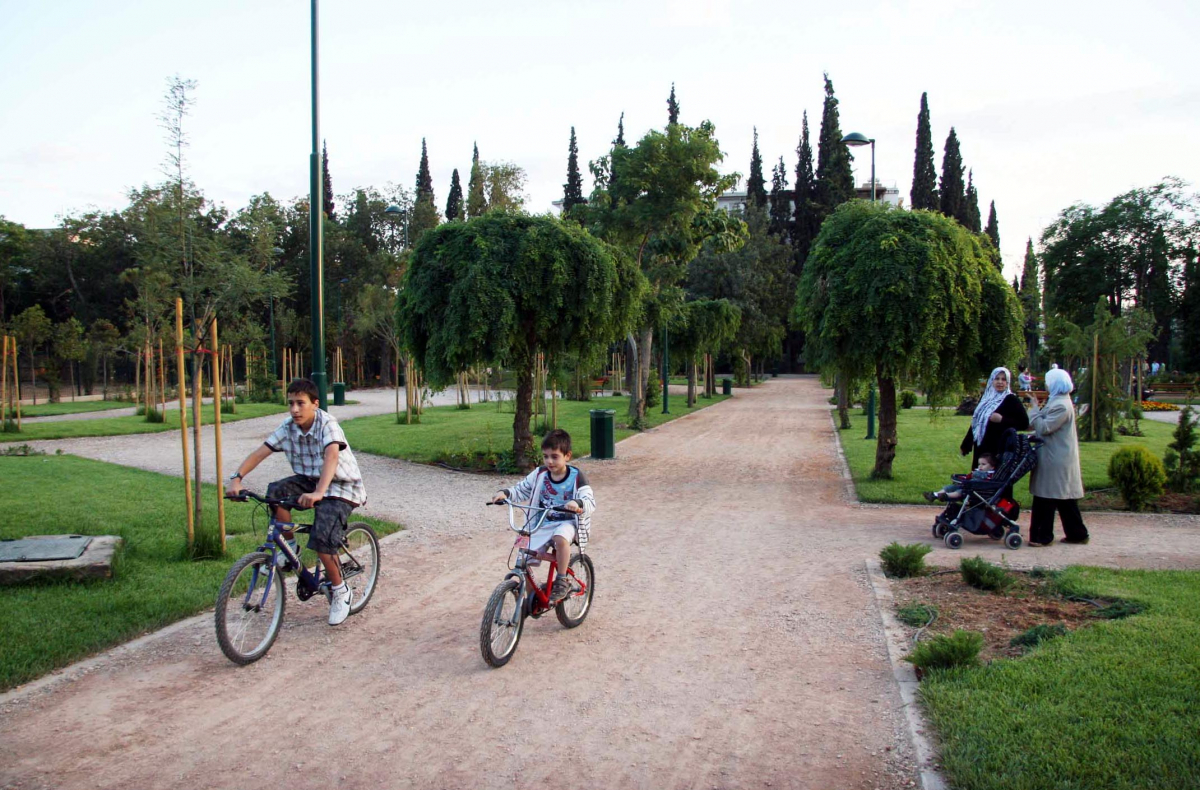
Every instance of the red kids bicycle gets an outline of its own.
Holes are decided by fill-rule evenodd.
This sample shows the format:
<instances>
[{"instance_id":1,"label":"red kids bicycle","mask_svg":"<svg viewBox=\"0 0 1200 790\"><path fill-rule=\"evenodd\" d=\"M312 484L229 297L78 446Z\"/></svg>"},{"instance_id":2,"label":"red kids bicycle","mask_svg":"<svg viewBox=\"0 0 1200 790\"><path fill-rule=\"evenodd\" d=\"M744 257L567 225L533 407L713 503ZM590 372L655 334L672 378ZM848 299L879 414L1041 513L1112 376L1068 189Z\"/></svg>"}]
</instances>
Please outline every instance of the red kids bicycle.
<instances>
[{"instance_id":1,"label":"red kids bicycle","mask_svg":"<svg viewBox=\"0 0 1200 790\"><path fill-rule=\"evenodd\" d=\"M507 505L510 528L519 534L509 557L515 557L506 576L490 596L484 611L480 632L480 647L485 662L492 667L503 667L512 657L519 643L525 617L538 618L553 608L560 623L566 628L575 628L583 622L589 612L594 593L594 567L589 555L574 551L566 572L573 584L566 598L551 607L550 592L556 575L557 563L552 547L547 551L529 550L530 536L543 527L549 512L571 512L562 507L544 508L516 504L507 501L487 504ZM544 562L550 567L544 585L538 585L531 569ZM516 526L513 508L519 508L527 512L524 526Z\"/></svg>"}]
</instances>

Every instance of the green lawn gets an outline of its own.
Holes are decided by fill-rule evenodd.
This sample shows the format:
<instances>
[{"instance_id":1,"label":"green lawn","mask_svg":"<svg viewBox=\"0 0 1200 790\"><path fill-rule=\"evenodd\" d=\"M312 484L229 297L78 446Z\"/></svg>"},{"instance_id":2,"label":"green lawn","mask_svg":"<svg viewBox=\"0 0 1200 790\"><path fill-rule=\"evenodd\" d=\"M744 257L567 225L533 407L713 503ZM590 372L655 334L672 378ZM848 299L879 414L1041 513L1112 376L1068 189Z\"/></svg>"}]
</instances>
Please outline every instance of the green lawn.
<instances>
[{"instance_id":1,"label":"green lawn","mask_svg":"<svg viewBox=\"0 0 1200 790\"><path fill-rule=\"evenodd\" d=\"M864 439L867 420L856 410L852 412L853 428L839 432L860 502L924 504L921 491L936 490L948 484L950 473L969 471L970 457L961 457L958 448L970 424L971 417L954 415L952 411L943 410L935 418L928 409L901 410L898 416L898 444L892 480L872 480L869 475L874 466L876 441ZM1120 447L1136 444L1144 445L1161 458L1172 438L1173 425L1142 419L1140 426L1145 435L1141 437L1118 436L1117 442L1107 443L1080 442L1081 464L1085 489L1090 490L1112 487L1107 475L1108 459ZM1014 490L1023 506L1031 504L1027 476Z\"/></svg>"},{"instance_id":2,"label":"green lawn","mask_svg":"<svg viewBox=\"0 0 1200 790\"><path fill-rule=\"evenodd\" d=\"M147 423L143 416L130 416L24 424L20 432L0 432L0 442L24 442L40 440L162 432L169 430L179 431L179 409L167 409L164 423ZM284 404L264 403L237 404L237 414L222 414L222 423L230 422L273 414L285 415L287 408ZM202 410L203 425L211 423L213 418L213 404L205 404ZM189 428L192 423L192 412L189 407L188 414Z\"/></svg>"},{"instance_id":3,"label":"green lawn","mask_svg":"<svg viewBox=\"0 0 1200 790\"><path fill-rule=\"evenodd\" d=\"M0 457L0 513L0 540L39 534L116 534L126 540L113 579L82 582L35 582L0 588L0 689L7 689L102 650L213 606L221 582L235 558L255 548L264 537L265 519L259 516L256 535L251 530L251 504L226 502L228 557L220 560L184 561L185 525L182 479L66 455L58 456ZM205 520L215 528L217 488L205 486ZM396 525L356 515L355 519L369 522L382 535L400 528Z\"/></svg>"},{"instance_id":4,"label":"green lawn","mask_svg":"<svg viewBox=\"0 0 1200 790\"><path fill-rule=\"evenodd\" d=\"M950 785L961 790L1044 790L1048 788L1195 788L1200 768L1200 573L1181 571L1122 571L1092 568L1070 568L1061 579L1065 589L1076 594L1135 600L1147 606L1143 613L1123 620L1103 621L1045 644L1021 659L995 661L987 667L931 672L920 686L925 705L941 741L941 756Z\"/></svg>"},{"instance_id":5,"label":"green lawn","mask_svg":"<svg viewBox=\"0 0 1200 790\"><path fill-rule=\"evenodd\" d=\"M513 416L511 401L505 401L503 410L498 410L496 404L476 404L469 410L460 410L455 406L428 407L421 418L421 423L412 425L397 424L393 414L358 418L341 423L351 446L355 450L425 463L444 461L454 464L467 463L479 456L487 457L511 449ZM603 397L585 401L558 400L558 426L572 434L575 456L582 456L590 451L590 409L615 409L615 440L619 441L637 432L625 427L629 397ZM663 415L659 406L647 410L647 419L652 427L724 400L724 395L708 400L699 397L696 408L686 409L686 398L673 396L670 402L671 414Z\"/></svg>"},{"instance_id":6,"label":"green lawn","mask_svg":"<svg viewBox=\"0 0 1200 790\"><path fill-rule=\"evenodd\" d=\"M134 407L134 403L127 401L104 400L94 401L82 401L72 402L67 400L57 403L40 403L36 406L26 405L21 406L21 418L34 417L59 416L69 414L102 411Z\"/></svg>"}]
</instances>

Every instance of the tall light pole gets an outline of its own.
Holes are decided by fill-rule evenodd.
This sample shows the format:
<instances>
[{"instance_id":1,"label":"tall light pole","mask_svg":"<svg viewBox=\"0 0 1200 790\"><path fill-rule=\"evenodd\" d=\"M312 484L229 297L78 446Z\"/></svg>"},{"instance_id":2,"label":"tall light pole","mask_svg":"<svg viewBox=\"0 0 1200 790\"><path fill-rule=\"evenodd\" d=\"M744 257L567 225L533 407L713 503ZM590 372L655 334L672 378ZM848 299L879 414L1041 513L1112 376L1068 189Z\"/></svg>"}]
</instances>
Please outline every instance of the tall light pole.
<instances>
[{"instance_id":1,"label":"tall light pole","mask_svg":"<svg viewBox=\"0 0 1200 790\"><path fill-rule=\"evenodd\" d=\"M853 132L846 135L842 138L842 142L847 145L853 147L858 147L869 144L871 147L871 201L876 202L875 157L875 139L867 137L857 132Z\"/></svg>"},{"instance_id":2,"label":"tall light pole","mask_svg":"<svg viewBox=\"0 0 1200 790\"><path fill-rule=\"evenodd\" d=\"M277 356L276 330L274 314L274 294L272 290L269 303L269 312L271 347L270 353L271 365L271 373L273 378L279 378L279 373L276 360ZM275 246L272 250L272 256L268 261L269 275L273 275L273 262L274 258L284 255L284 249Z\"/></svg>"},{"instance_id":3,"label":"tall light pole","mask_svg":"<svg viewBox=\"0 0 1200 790\"><path fill-rule=\"evenodd\" d=\"M860 133L852 132L842 137L842 142L848 146L857 147L869 144L871 148L871 200L873 204L876 200L875 149L875 139L866 137ZM865 439L875 439L875 425L876 395L875 382L873 377L870 382L868 402L867 407L868 429Z\"/></svg>"},{"instance_id":4,"label":"tall light pole","mask_svg":"<svg viewBox=\"0 0 1200 790\"><path fill-rule=\"evenodd\" d=\"M391 217L395 217L404 216L404 245L406 250L408 247L408 209L402 208L398 205L393 203L388 206L383 212Z\"/></svg>"},{"instance_id":5,"label":"tall light pole","mask_svg":"<svg viewBox=\"0 0 1200 790\"><path fill-rule=\"evenodd\" d=\"M317 388L321 407L328 407L328 386L325 365L323 305L323 191L320 155L318 71L318 0L311 0L311 61L312 107L312 151L310 155L310 200L309 221L312 352L313 369L311 377Z\"/></svg>"}]
</instances>

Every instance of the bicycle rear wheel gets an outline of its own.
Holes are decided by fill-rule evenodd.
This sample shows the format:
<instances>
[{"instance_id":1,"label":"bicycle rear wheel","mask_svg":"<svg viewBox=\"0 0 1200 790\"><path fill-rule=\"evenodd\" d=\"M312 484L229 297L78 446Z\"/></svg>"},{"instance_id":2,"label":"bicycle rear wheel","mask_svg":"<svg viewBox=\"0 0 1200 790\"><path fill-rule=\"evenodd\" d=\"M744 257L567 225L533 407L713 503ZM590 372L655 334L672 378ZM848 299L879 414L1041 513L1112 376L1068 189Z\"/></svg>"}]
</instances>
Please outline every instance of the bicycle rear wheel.
<instances>
[{"instance_id":1,"label":"bicycle rear wheel","mask_svg":"<svg viewBox=\"0 0 1200 790\"><path fill-rule=\"evenodd\" d=\"M512 657L520 640L524 618L522 613L518 582L514 579L507 579L495 589L485 607L480 632L480 644L483 658L489 666L498 668L505 665Z\"/></svg>"},{"instance_id":2,"label":"bicycle rear wheel","mask_svg":"<svg viewBox=\"0 0 1200 790\"><path fill-rule=\"evenodd\" d=\"M375 589L380 569L380 551L377 537L370 526L362 522L351 522L338 555L343 579L353 592L350 614L357 614L367 605Z\"/></svg>"},{"instance_id":3,"label":"bicycle rear wheel","mask_svg":"<svg viewBox=\"0 0 1200 790\"><path fill-rule=\"evenodd\" d=\"M254 552L239 559L228 572L217 597L215 615L217 639L223 653L233 662L242 665L252 663L266 654L278 635L286 606L286 593L283 577L272 565L270 555L263 552Z\"/></svg>"},{"instance_id":4,"label":"bicycle rear wheel","mask_svg":"<svg viewBox=\"0 0 1200 790\"><path fill-rule=\"evenodd\" d=\"M587 555L575 554L570 561L569 568L574 575L572 582L572 589L568 596L556 605L556 615L560 623L567 628L574 628L581 624L589 612L594 594L595 577L592 561Z\"/></svg>"}]
</instances>

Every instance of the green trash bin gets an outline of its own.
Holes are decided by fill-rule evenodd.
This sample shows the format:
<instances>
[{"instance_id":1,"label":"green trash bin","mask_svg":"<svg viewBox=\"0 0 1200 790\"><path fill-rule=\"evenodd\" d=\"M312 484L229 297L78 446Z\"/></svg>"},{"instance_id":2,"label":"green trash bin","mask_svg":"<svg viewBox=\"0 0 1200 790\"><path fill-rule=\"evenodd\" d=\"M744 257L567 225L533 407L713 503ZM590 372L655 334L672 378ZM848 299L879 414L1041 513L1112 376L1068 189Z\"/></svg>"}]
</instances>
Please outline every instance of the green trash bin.
<instances>
[{"instance_id":1,"label":"green trash bin","mask_svg":"<svg viewBox=\"0 0 1200 790\"><path fill-rule=\"evenodd\" d=\"M724 378L722 381L722 394L727 396L732 395L732 380L728 378Z\"/></svg>"},{"instance_id":2,"label":"green trash bin","mask_svg":"<svg viewBox=\"0 0 1200 790\"><path fill-rule=\"evenodd\" d=\"M592 459L611 459L615 457L614 425L615 409L591 409L590 414L591 454Z\"/></svg>"},{"instance_id":3,"label":"green trash bin","mask_svg":"<svg viewBox=\"0 0 1200 790\"><path fill-rule=\"evenodd\" d=\"M338 406L345 405L345 392L346 386L344 382L333 382L333 404Z\"/></svg>"}]
</instances>

